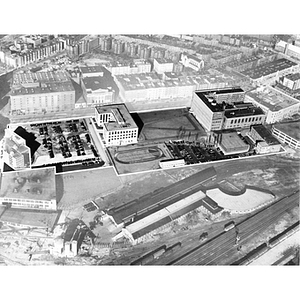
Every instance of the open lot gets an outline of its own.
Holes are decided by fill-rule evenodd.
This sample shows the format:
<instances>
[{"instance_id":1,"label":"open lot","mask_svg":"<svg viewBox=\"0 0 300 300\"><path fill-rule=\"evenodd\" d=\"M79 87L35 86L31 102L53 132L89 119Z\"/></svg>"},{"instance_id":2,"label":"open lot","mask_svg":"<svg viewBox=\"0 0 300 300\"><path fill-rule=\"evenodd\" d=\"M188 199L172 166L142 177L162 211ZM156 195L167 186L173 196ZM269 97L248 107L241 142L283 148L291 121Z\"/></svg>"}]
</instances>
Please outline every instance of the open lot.
<instances>
[{"instance_id":1,"label":"open lot","mask_svg":"<svg viewBox=\"0 0 300 300\"><path fill-rule=\"evenodd\" d=\"M61 199L58 204L58 207L62 209L70 209L79 208L82 212L82 206L90 200L94 199L119 188L123 185L122 184L119 178L115 173L114 169L110 167L106 168L102 168L77 172L70 174L60 174L56 175L56 180L61 182L61 184L57 186L57 193L61 195Z\"/></svg>"},{"instance_id":2,"label":"open lot","mask_svg":"<svg viewBox=\"0 0 300 300\"><path fill-rule=\"evenodd\" d=\"M206 136L205 130L201 126L191 114L185 109L178 109L174 110L168 110L158 111L146 113L139 113L138 116L140 120L140 123L142 127L140 138L143 141L157 141L173 139L180 139L184 137L194 139L201 136Z\"/></svg>"}]
</instances>

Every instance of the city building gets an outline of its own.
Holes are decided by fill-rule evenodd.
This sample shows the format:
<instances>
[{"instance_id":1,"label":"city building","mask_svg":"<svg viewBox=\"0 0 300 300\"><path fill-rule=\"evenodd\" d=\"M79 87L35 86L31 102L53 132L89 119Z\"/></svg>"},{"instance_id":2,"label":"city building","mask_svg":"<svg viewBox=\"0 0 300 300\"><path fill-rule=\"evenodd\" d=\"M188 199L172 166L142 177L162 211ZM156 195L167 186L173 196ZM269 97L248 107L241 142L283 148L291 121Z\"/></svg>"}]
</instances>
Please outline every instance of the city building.
<instances>
[{"instance_id":1,"label":"city building","mask_svg":"<svg viewBox=\"0 0 300 300\"><path fill-rule=\"evenodd\" d=\"M1 44L0 51L0 62L2 62L8 66L15 68L19 68L29 64L34 63L47 58L53 55L61 52L66 49L66 42L62 38L51 35L23 35L13 41Z\"/></svg>"},{"instance_id":2,"label":"city building","mask_svg":"<svg viewBox=\"0 0 300 300\"><path fill-rule=\"evenodd\" d=\"M90 77L99 77L97 76L103 77L104 73L104 70L102 66L90 66L86 67L81 67L79 68L82 76L83 78Z\"/></svg>"},{"instance_id":3,"label":"city building","mask_svg":"<svg viewBox=\"0 0 300 300\"><path fill-rule=\"evenodd\" d=\"M138 141L138 127L135 123L129 112L124 104L115 104L111 105L95 106L95 118L98 126L103 128L103 138L106 146L119 146L137 143Z\"/></svg>"},{"instance_id":4,"label":"city building","mask_svg":"<svg viewBox=\"0 0 300 300\"><path fill-rule=\"evenodd\" d=\"M10 96L11 113L15 113L21 112L26 114L31 113L51 112L56 111L70 110L75 108L75 90L71 82L51 83L43 83L36 87L24 88L16 89L11 91Z\"/></svg>"},{"instance_id":5,"label":"city building","mask_svg":"<svg viewBox=\"0 0 300 300\"><path fill-rule=\"evenodd\" d=\"M287 144L289 146L294 149L300 149L300 122L298 121L299 122L294 122L278 124L272 126L272 133L277 139L283 143Z\"/></svg>"},{"instance_id":6,"label":"city building","mask_svg":"<svg viewBox=\"0 0 300 300\"><path fill-rule=\"evenodd\" d=\"M218 146L224 154L225 155L231 155L249 152L250 146L243 141L236 132L228 132L226 133L222 133L219 140L218 145Z\"/></svg>"},{"instance_id":7,"label":"city building","mask_svg":"<svg viewBox=\"0 0 300 300\"><path fill-rule=\"evenodd\" d=\"M184 66L192 69L196 71L200 71L203 67L204 69L204 61L196 56L195 55L191 55L186 53L182 53L181 56L180 61Z\"/></svg>"},{"instance_id":8,"label":"city building","mask_svg":"<svg viewBox=\"0 0 300 300\"><path fill-rule=\"evenodd\" d=\"M300 73L295 73L293 74L289 74L285 76L284 76L282 84L292 90L295 90L300 89Z\"/></svg>"},{"instance_id":9,"label":"city building","mask_svg":"<svg viewBox=\"0 0 300 300\"><path fill-rule=\"evenodd\" d=\"M163 169L173 168L182 167L185 165L185 162L183 158L178 158L180 159L166 159L162 160L159 162L159 166Z\"/></svg>"},{"instance_id":10,"label":"city building","mask_svg":"<svg viewBox=\"0 0 300 300\"><path fill-rule=\"evenodd\" d=\"M110 86L107 86L106 81L102 78L104 77L99 76L91 77L89 76L82 79L82 88L84 97L86 100L86 105L89 106L93 106L101 104L110 104L114 102L114 92Z\"/></svg>"},{"instance_id":11,"label":"city building","mask_svg":"<svg viewBox=\"0 0 300 300\"><path fill-rule=\"evenodd\" d=\"M166 72L173 72L174 63L169 59L155 58L153 61L153 70L159 74L162 74Z\"/></svg>"},{"instance_id":12,"label":"city building","mask_svg":"<svg viewBox=\"0 0 300 300\"><path fill-rule=\"evenodd\" d=\"M30 72L24 73L15 73L12 80L10 96L10 107L11 113L33 113L74 109L75 105L75 89L67 72L61 71L56 72L38 72L34 73Z\"/></svg>"},{"instance_id":13,"label":"city building","mask_svg":"<svg viewBox=\"0 0 300 300\"><path fill-rule=\"evenodd\" d=\"M268 124L271 124L279 122L286 118L288 118L295 114L299 112L300 106L300 102L288 95L280 91L269 86L261 86L256 89L251 91L246 94L246 100L252 102L256 106L261 108L264 112L266 116L265 122Z\"/></svg>"},{"instance_id":14,"label":"city building","mask_svg":"<svg viewBox=\"0 0 300 300\"><path fill-rule=\"evenodd\" d=\"M196 91L192 100L191 111L202 126L208 131L237 128L244 128L249 127L254 124L260 124L264 123L265 116L262 110L249 103L244 103L243 101L245 94L241 88L228 88L226 89Z\"/></svg>"},{"instance_id":15,"label":"city building","mask_svg":"<svg viewBox=\"0 0 300 300\"><path fill-rule=\"evenodd\" d=\"M146 74L122 75L115 76L115 80L119 90L119 94L122 100L128 107L130 111L142 109L143 110L151 109L153 105L157 105L161 108L179 107L190 106L191 101L195 86L195 82L188 78L183 78L180 80L163 80L155 73L144 73Z\"/></svg>"},{"instance_id":16,"label":"city building","mask_svg":"<svg viewBox=\"0 0 300 300\"><path fill-rule=\"evenodd\" d=\"M275 60L248 70L243 71L242 74L249 77L253 83L259 84L263 83L269 83L270 84L274 82L279 79L279 77L285 76L287 74L294 73L299 71L299 65L291 61L284 58L280 58L280 59Z\"/></svg>"},{"instance_id":17,"label":"city building","mask_svg":"<svg viewBox=\"0 0 300 300\"><path fill-rule=\"evenodd\" d=\"M2 158L0 158L1 164L1 169L4 162L10 167L15 170L20 170L30 168L31 164L31 159L30 148L26 144L26 140L13 131L8 129L5 130L5 135L3 139L2 149L3 151Z\"/></svg>"},{"instance_id":18,"label":"city building","mask_svg":"<svg viewBox=\"0 0 300 300\"><path fill-rule=\"evenodd\" d=\"M105 64L105 68L114 76L117 75L134 74L147 73L151 71L151 65L147 60L141 59L136 59L131 63L120 63L122 62L115 61Z\"/></svg>"},{"instance_id":19,"label":"city building","mask_svg":"<svg viewBox=\"0 0 300 300\"><path fill-rule=\"evenodd\" d=\"M237 61L241 59L243 53L241 51L237 50L232 50L230 51L225 51L214 53L211 58L210 61L213 65L218 67L219 66L226 64L232 61Z\"/></svg>"},{"instance_id":20,"label":"city building","mask_svg":"<svg viewBox=\"0 0 300 300\"><path fill-rule=\"evenodd\" d=\"M256 151L258 154L275 153L280 152L281 148L281 145L279 141L272 135L271 131L266 128L265 126L261 125L255 125L253 126L252 126L248 135L254 142L256 145Z\"/></svg>"},{"instance_id":21,"label":"city building","mask_svg":"<svg viewBox=\"0 0 300 300\"><path fill-rule=\"evenodd\" d=\"M286 42L282 40L276 44L275 49L276 50L279 52L283 53L288 56L295 59L300 60L300 46L298 45L294 45L290 43Z\"/></svg>"},{"instance_id":22,"label":"city building","mask_svg":"<svg viewBox=\"0 0 300 300\"><path fill-rule=\"evenodd\" d=\"M52 210L56 210L56 194L55 171L55 167L47 168L27 170L6 172L1 174L0 191L0 203L3 205L7 204L14 208L19 208Z\"/></svg>"}]
</instances>

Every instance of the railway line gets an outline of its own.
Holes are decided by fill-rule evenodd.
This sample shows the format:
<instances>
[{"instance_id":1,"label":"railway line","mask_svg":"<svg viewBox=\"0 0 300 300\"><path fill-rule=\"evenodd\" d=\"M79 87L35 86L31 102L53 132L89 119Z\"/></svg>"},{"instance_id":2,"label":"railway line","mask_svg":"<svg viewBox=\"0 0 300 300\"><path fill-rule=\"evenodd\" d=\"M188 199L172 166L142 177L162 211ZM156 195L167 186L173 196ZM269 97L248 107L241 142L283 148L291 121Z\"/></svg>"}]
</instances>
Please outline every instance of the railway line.
<instances>
[{"instance_id":1,"label":"railway line","mask_svg":"<svg viewBox=\"0 0 300 300\"><path fill-rule=\"evenodd\" d=\"M217 230L209 235L215 235L211 239L204 242L193 248L184 246L185 242L182 240L183 248L168 257L163 257L148 264L155 265L208 265L225 264L230 264L234 258L235 260L243 254L243 251L237 254L237 245L235 245L236 233L235 229L227 232L221 232ZM240 241L239 245L245 244L252 239L254 235L265 230L288 211L299 205L299 190L298 190L285 197L284 197L240 222L236 226L239 231Z\"/></svg>"}]
</instances>

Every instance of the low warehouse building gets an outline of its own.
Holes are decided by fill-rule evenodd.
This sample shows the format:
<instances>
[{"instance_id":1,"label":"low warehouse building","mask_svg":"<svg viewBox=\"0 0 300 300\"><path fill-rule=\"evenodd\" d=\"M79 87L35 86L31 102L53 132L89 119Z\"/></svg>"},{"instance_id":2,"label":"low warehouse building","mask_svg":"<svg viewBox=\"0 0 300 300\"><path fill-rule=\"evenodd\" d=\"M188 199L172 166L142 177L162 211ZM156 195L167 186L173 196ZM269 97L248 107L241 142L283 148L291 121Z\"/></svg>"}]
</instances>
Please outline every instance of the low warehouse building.
<instances>
[{"instance_id":1,"label":"low warehouse building","mask_svg":"<svg viewBox=\"0 0 300 300\"><path fill-rule=\"evenodd\" d=\"M245 143L239 136L236 132L230 132L228 133L222 133L221 138L218 145L221 150L224 154L225 155L231 155L249 152L250 146Z\"/></svg>"}]
</instances>

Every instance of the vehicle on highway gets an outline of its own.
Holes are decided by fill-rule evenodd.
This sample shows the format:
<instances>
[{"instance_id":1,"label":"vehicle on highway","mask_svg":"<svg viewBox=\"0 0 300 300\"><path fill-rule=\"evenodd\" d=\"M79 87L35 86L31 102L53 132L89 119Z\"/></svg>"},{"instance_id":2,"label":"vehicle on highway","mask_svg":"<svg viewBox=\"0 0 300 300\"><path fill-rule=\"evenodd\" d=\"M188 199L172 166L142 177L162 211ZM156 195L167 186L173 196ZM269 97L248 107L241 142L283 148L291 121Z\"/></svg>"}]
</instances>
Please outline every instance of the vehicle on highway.
<instances>
[{"instance_id":1,"label":"vehicle on highway","mask_svg":"<svg viewBox=\"0 0 300 300\"><path fill-rule=\"evenodd\" d=\"M230 222L224 225L224 231L228 231L234 228L235 226L235 222L233 221Z\"/></svg>"}]
</instances>

